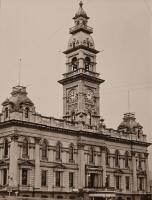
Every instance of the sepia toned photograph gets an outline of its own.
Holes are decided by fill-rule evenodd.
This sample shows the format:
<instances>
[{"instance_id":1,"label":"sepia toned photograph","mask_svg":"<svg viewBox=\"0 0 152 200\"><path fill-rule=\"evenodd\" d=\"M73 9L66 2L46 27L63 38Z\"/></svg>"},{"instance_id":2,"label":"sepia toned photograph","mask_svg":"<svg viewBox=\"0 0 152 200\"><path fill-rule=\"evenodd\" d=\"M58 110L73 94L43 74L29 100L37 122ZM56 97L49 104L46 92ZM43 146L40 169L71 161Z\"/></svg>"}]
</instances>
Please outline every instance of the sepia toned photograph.
<instances>
[{"instance_id":1,"label":"sepia toned photograph","mask_svg":"<svg viewBox=\"0 0 152 200\"><path fill-rule=\"evenodd\" d=\"M152 200L152 0L0 0L0 127L0 200L128 200Z\"/></svg>"}]
</instances>

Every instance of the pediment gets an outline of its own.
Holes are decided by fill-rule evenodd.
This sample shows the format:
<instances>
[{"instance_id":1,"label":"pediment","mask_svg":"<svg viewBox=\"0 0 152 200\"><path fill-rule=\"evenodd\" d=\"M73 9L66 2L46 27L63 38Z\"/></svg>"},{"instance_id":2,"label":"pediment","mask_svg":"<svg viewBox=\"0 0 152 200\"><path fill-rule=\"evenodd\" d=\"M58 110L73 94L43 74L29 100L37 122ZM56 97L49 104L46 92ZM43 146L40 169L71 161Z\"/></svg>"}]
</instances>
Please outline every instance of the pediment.
<instances>
[{"instance_id":1,"label":"pediment","mask_svg":"<svg viewBox=\"0 0 152 200\"><path fill-rule=\"evenodd\" d=\"M122 171L124 170L118 169L116 169L114 172L114 173L119 174L125 173Z\"/></svg>"},{"instance_id":2,"label":"pediment","mask_svg":"<svg viewBox=\"0 0 152 200\"><path fill-rule=\"evenodd\" d=\"M146 175L146 172L142 170L136 173L139 175Z\"/></svg>"},{"instance_id":3,"label":"pediment","mask_svg":"<svg viewBox=\"0 0 152 200\"><path fill-rule=\"evenodd\" d=\"M3 166L8 164L3 160L0 160L0 166Z\"/></svg>"},{"instance_id":4,"label":"pediment","mask_svg":"<svg viewBox=\"0 0 152 200\"><path fill-rule=\"evenodd\" d=\"M53 167L53 168L66 169L66 166L61 163L56 163Z\"/></svg>"},{"instance_id":5,"label":"pediment","mask_svg":"<svg viewBox=\"0 0 152 200\"><path fill-rule=\"evenodd\" d=\"M20 160L18 164L20 165L29 166L34 166L35 165L33 161L25 160Z\"/></svg>"}]
</instances>

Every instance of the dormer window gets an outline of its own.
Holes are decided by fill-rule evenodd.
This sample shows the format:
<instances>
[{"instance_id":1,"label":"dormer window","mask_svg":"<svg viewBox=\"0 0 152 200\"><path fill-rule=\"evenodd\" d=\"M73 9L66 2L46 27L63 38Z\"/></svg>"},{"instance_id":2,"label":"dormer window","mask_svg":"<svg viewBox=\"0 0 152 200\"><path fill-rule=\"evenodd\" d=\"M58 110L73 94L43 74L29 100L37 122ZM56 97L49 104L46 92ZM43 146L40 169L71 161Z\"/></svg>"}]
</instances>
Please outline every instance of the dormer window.
<instances>
[{"instance_id":1,"label":"dormer window","mask_svg":"<svg viewBox=\"0 0 152 200\"><path fill-rule=\"evenodd\" d=\"M4 113L5 115L5 119L7 119L9 115L9 111L8 108L5 108L5 113Z\"/></svg>"},{"instance_id":2,"label":"dormer window","mask_svg":"<svg viewBox=\"0 0 152 200\"><path fill-rule=\"evenodd\" d=\"M25 118L28 118L29 116L29 108L27 106L25 109Z\"/></svg>"},{"instance_id":3,"label":"dormer window","mask_svg":"<svg viewBox=\"0 0 152 200\"><path fill-rule=\"evenodd\" d=\"M74 71L78 69L78 67L77 58L75 57L73 58L72 59L72 71Z\"/></svg>"},{"instance_id":4,"label":"dormer window","mask_svg":"<svg viewBox=\"0 0 152 200\"><path fill-rule=\"evenodd\" d=\"M28 141L26 137L23 141L22 155L23 158L27 158L28 156Z\"/></svg>"}]
</instances>

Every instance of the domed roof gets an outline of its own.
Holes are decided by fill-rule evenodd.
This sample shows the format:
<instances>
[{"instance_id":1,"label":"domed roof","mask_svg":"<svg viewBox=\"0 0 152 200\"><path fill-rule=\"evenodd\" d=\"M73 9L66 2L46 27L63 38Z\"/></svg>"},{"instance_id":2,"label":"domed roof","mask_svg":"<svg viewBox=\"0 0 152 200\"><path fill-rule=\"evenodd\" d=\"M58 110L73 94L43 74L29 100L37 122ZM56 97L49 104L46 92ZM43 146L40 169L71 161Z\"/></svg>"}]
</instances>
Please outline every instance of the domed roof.
<instances>
[{"instance_id":1,"label":"domed roof","mask_svg":"<svg viewBox=\"0 0 152 200\"><path fill-rule=\"evenodd\" d=\"M76 14L75 13L75 17L72 19L75 19L79 17L83 17L87 19L89 19L89 18L86 13L82 7L83 6L83 2L81 0L79 4L80 6L80 7Z\"/></svg>"},{"instance_id":2,"label":"domed roof","mask_svg":"<svg viewBox=\"0 0 152 200\"><path fill-rule=\"evenodd\" d=\"M32 106L34 105L32 101L31 101L27 95L26 88L27 87L19 86L15 86L17 87L13 87L13 90L11 94L12 95L9 99L7 98L2 104L3 106L8 104L12 104L17 108L22 104L28 104Z\"/></svg>"},{"instance_id":3,"label":"domed roof","mask_svg":"<svg viewBox=\"0 0 152 200\"><path fill-rule=\"evenodd\" d=\"M142 127L137 121L136 123L136 119L134 113L126 113L125 115L124 113L123 123L122 121L118 127L118 131L119 130L126 128L130 130L132 130L136 128L142 128Z\"/></svg>"},{"instance_id":4,"label":"domed roof","mask_svg":"<svg viewBox=\"0 0 152 200\"><path fill-rule=\"evenodd\" d=\"M93 38L91 37L92 36L84 32L80 31L81 32L78 32L70 37L68 44L68 49L70 49L77 46L82 45L89 47L94 49L95 47Z\"/></svg>"}]
</instances>

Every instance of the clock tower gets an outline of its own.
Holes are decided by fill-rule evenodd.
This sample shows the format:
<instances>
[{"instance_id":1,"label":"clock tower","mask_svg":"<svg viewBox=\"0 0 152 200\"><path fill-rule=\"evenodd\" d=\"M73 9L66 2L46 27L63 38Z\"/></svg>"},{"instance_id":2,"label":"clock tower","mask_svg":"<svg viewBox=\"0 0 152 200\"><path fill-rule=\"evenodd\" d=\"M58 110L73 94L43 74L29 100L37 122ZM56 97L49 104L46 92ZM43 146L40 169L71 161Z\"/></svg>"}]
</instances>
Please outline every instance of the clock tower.
<instances>
[{"instance_id":1,"label":"clock tower","mask_svg":"<svg viewBox=\"0 0 152 200\"><path fill-rule=\"evenodd\" d=\"M78 122L81 121L88 125L94 126L98 125L100 120L99 97L99 85L105 81L99 78L100 74L96 72L96 54L100 52L95 49L94 41L92 37L93 29L88 26L88 20L89 18L83 8L82 0L79 4L79 9L73 18L75 23L74 27L70 28L70 32L71 36L69 40L67 50L63 52L66 56L66 73L63 74L63 79L58 82L63 85L63 118L69 121L74 121Z\"/></svg>"}]
</instances>

